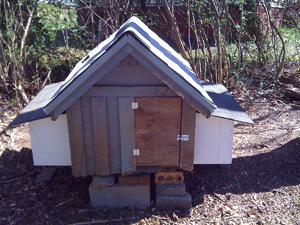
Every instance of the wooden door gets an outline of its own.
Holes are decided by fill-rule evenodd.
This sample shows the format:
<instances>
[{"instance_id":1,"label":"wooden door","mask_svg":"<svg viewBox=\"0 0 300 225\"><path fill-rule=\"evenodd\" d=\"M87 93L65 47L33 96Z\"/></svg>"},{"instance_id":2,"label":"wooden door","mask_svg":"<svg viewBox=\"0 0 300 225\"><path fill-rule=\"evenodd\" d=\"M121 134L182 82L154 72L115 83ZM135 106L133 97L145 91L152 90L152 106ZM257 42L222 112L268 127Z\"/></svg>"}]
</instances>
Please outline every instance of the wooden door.
<instances>
[{"instance_id":1,"label":"wooden door","mask_svg":"<svg viewBox=\"0 0 300 225\"><path fill-rule=\"evenodd\" d=\"M158 97L142 97L140 98L135 98L135 101L138 102L138 108L135 112L136 128L136 148L139 149L139 154L137 157L137 162L136 166L179 166L180 152L180 143L177 139L177 135L180 135L181 119L181 98L177 97L168 97L164 98Z\"/></svg>"}]
</instances>

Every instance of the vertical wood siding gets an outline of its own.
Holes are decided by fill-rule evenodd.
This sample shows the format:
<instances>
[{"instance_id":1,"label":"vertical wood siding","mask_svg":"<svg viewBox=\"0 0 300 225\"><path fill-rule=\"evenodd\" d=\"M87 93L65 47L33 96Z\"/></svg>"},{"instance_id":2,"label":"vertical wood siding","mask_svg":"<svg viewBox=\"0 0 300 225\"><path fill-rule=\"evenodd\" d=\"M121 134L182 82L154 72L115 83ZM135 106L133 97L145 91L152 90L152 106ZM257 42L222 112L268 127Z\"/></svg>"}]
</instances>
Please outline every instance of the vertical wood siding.
<instances>
[{"instance_id":1,"label":"vertical wood siding","mask_svg":"<svg viewBox=\"0 0 300 225\"><path fill-rule=\"evenodd\" d=\"M129 97L125 98L120 98L118 99L119 103L119 120L120 124L121 156L121 162L122 174L125 174L123 175L134 173L136 170L136 160L134 155L133 154L133 149L135 149L135 122L134 109L132 109L132 102L134 102L134 97Z\"/></svg>"},{"instance_id":2,"label":"vertical wood siding","mask_svg":"<svg viewBox=\"0 0 300 225\"><path fill-rule=\"evenodd\" d=\"M195 136L195 132L196 114L196 110L189 105L189 104L184 101L182 101L182 108L181 129L181 135L189 135L189 140L187 141L180 141L180 168L190 171L193 170L194 160L194 156Z\"/></svg>"},{"instance_id":3,"label":"vertical wood siding","mask_svg":"<svg viewBox=\"0 0 300 225\"><path fill-rule=\"evenodd\" d=\"M121 153L120 134L119 117L118 98L107 98L107 106L108 126L109 139L110 159L110 172L113 174L121 173Z\"/></svg>"},{"instance_id":4,"label":"vertical wood siding","mask_svg":"<svg viewBox=\"0 0 300 225\"><path fill-rule=\"evenodd\" d=\"M69 134L70 146L71 151L72 169L72 173L76 176L86 176L86 172L85 155L84 150L83 129L82 121L81 108L80 99L79 99L72 105L67 109L67 118Z\"/></svg>"},{"instance_id":5,"label":"vertical wood siding","mask_svg":"<svg viewBox=\"0 0 300 225\"><path fill-rule=\"evenodd\" d=\"M108 133L107 114L106 99L104 98L91 98L92 109L92 113L94 129L94 134L95 152L96 174L99 175L109 175L110 173L110 163L109 142Z\"/></svg>"},{"instance_id":6,"label":"vertical wood siding","mask_svg":"<svg viewBox=\"0 0 300 225\"><path fill-rule=\"evenodd\" d=\"M80 98L81 100L82 120L83 133L84 141L84 147L86 163L86 171L87 175L94 175L96 171L95 164L95 147L94 138L93 119L92 114L91 99L89 98Z\"/></svg>"}]
</instances>

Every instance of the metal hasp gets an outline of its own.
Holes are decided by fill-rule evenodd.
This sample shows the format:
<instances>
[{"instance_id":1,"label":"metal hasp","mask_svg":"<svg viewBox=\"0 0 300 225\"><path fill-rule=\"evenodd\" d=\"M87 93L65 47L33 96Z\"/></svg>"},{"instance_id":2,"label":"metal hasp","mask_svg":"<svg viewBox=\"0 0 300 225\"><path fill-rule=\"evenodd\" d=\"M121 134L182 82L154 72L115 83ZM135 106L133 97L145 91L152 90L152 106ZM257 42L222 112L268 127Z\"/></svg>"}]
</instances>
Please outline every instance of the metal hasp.
<instances>
[{"instance_id":1,"label":"metal hasp","mask_svg":"<svg viewBox=\"0 0 300 225\"><path fill-rule=\"evenodd\" d=\"M177 140L188 141L189 139L189 135L180 135L182 136L178 135L177 136Z\"/></svg>"}]
</instances>

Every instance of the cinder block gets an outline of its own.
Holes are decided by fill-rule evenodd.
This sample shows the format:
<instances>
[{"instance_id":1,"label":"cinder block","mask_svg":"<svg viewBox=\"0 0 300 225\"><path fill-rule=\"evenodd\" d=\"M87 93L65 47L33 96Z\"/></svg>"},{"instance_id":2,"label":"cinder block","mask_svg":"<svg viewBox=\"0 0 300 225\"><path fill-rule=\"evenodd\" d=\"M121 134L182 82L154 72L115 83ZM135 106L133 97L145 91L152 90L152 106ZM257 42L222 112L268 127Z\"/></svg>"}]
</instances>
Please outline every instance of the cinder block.
<instances>
[{"instance_id":1,"label":"cinder block","mask_svg":"<svg viewBox=\"0 0 300 225\"><path fill-rule=\"evenodd\" d=\"M114 176L94 176L92 181L91 186L95 188L108 187L113 186L114 182L115 181Z\"/></svg>"},{"instance_id":2,"label":"cinder block","mask_svg":"<svg viewBox=\"0 0 300 225\"><path fill-rule=\"evenodd\" d=\"M191 196L190 194L186 192L184 196L178 196L172 195L174 196L167 195L156 194L156 207L159 209L190 209L191 207Z\"/></svg>"},{"instance_id":3,"label":"cinder block","mask_svg":"<svg viewBox=\"0 0 300 225\"><path fill-rule=\"evenodd\" d=\"M133 174L135 175L123 176L119 175L119 184L122 185L133 185L146 184L150 184L150 174Z\"/></svg>"},{"instance_id":4,"label":"cinder block","mask_svg":"<svg viewBox=\"0 0 300 225\"><path fill-rule=\"evenodd\" d=\"M186 194L185 185L185 183L181 183L183 184L156 184L156 192L157 194L168 195L173 195L182 196Z\"/></svg>"},{"instance_id":5,"label":"cinder block","mask_svg":"<svg viewBox=\"0 0 300 225\"><path fill-rule=\"evenodd\" d=\"M123 185L115 184L114 186L102 188L95 188L90 185L89 190L91 205L93 208L104 207L114 208L133 207L150 207L150 185Z\"/></svg>"}]
</instances>

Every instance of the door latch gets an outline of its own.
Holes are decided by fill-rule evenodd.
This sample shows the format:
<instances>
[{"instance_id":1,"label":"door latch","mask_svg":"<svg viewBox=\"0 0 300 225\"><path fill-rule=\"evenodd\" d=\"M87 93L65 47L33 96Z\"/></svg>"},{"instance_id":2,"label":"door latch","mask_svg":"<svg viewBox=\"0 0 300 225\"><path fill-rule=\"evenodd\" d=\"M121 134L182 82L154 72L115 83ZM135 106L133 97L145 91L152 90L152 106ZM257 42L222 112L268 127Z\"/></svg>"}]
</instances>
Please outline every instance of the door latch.
<instances>
[{"instance_id":1,"label":"door latch","mask_svg":"<svg viewBox=\"0 0 300 225\"><path fill-rule=\"evenodd\" d=\"M189 139L189 135L177 135L177 140L188 141Z\"/></svg>"}]
</instances>

